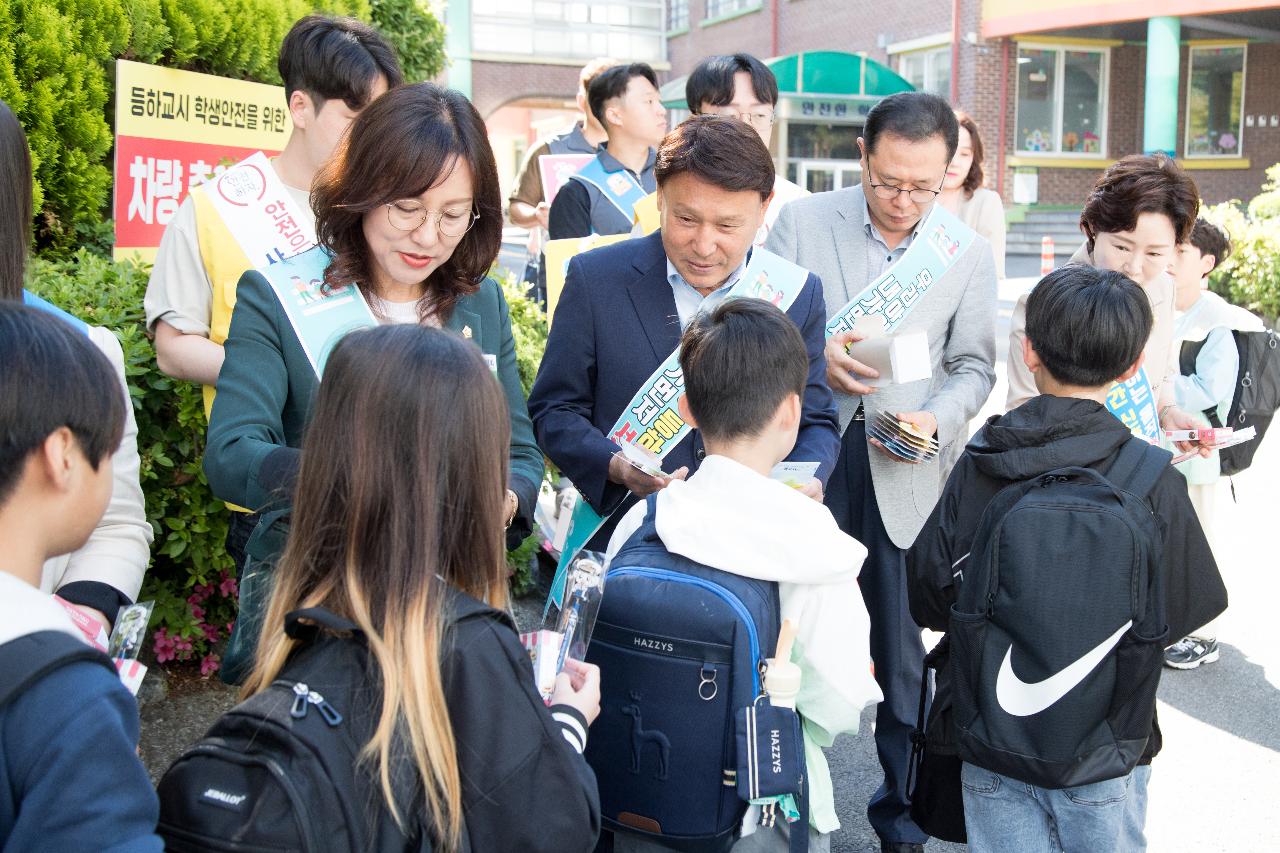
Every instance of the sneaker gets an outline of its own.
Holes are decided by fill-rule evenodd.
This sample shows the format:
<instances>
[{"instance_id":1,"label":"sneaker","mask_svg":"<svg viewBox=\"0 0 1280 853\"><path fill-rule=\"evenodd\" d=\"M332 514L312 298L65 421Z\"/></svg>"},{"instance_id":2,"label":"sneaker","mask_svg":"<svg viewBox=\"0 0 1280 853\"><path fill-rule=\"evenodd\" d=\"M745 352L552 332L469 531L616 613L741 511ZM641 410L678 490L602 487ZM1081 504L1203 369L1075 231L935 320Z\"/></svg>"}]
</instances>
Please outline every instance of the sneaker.
<instances>
[{"instance_id":1,"label":"sneaker","mask_svg":"<svg viewBox=\"0 0 1280 853\"><path fill-rule=\"evenodd\" d=\"M1189 636L1165 649L1165 665L1177 669L1193 669L1203 664L1215 662L1219 659L1219 651L1217 639L1206 639Z\"/></svg>"}]
</instances>

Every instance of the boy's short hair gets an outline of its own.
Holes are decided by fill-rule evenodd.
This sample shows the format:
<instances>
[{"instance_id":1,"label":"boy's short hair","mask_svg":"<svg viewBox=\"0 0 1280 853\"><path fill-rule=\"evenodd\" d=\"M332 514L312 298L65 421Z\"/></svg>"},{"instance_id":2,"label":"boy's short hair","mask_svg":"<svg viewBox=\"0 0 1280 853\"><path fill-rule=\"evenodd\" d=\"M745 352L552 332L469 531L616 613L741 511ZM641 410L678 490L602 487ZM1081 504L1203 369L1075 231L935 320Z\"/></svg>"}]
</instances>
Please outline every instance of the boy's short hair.
<instances>
[{"instance_id":1,"label":"boy's short hair","mask_svg":"<svg viewBox=\"0 0 1280 853\"><path fill-rule=\"evenodd\" d=\"M385 77L389 89L403 83L403 74L395 51L375 28L353 18L313 14L302 18L295 23L281 43L277 66L288 98L299 89L312 98L319 110L328 99L341 99L351 110L360 110L368 104L373 86L378 76Z\"/></svg>"},{"instance_id":2,"label":"boy's short hair","mask_svg":"<svg viewBox=\"0 0 1280 853\"><path fill-rule=\"evenodd\" d=\"M124 430L125 404L121 383L107 359L84 335L56 316L17 302L0 300L0 391L0 504L4 503L16 487L29 456L58 428L68 426L93 469L118 448Z\"/></svg>"},{"instance_id":3,"label":"boy's short hair","mask_svg":"<svg viewBox=\"0 0 1280 853\"><path fill-rule=\"evenodd\" d=\"M1108 168L1098 178L1084 204L1079 222L1091 252L1098 233L1132 232L1141 213L1154 213L1166 215L1173 225L1176 243L1182 243L1188 240L1199 209L1199 192L1194 180L1178 163L1161 152L1151 155L1128 155Z\"/></svg>"},{"instance_id":4,"label":"boy's short hair","mask_svg":"<svg viewBox=\"0 0 1280 853\"><path fill-rule=\"evenodd\" d=\"M1126 372L1139 358L1151 333L1153 316L1148 296L1138 284L1121 273L1075 264L1056 270L1043 278L1032 290L1026 306L1026 335L1045 369L1060 383L1085 388L1104 387Z\"/></svg>"},{"instance_id":5,"label":"boy's short hair","mask_svg":"<svg viewBox=\"0 0 1280 853\"><path fill-rule=\"evenodd\" d=\"M1229 237L1225 231L1201 217L1196 219L1192 229L1189 241L1202 255L1211 255L1215 258L1213 269L1217 268L1231 255L1233 247Z\"/></svg>"},{"instance_id":6,"label":"boy's short hair","mask_svg":"<svg viewBox=\"0 0 1280 853\"><path fill-rule=\"evenodd\" d=\"M750 76L753 93L760 102L775 106L779 99L779 88L774 73L761 60L747 53L738 53L730 55L716 55L703 58L689 75L686 85L686 99L689 110L695 114L700 114L704 102L713 106L726 106L732 101L735 93L735 74L746 73Z\"/></svg>"},{"instance_id":7,"label":"boy's short hair","mask_svg":"<svg viewBox=\"0 0 1280 853\"><path fill-rule=\"evenodd\" d=\"M790 394L804 395L808 371L808 355L802 335L796 325L782 310L760 298L735 298L724 301L710 313L700 313L683 333L679 358L684 377L688 405L701 430L708 438L725 440L758 436Z\"/></svg>"},{"instance_id":8,"label":"boy's short hair","mask_svg":"<svg viewBox=\"0 0 1280 853\"><path fill-rule=\"evenodd\" d=\"M642 77L649 81L654 87L658 88L657 77L650 65L640 62L612 66L601 71L590 81L587 87L588 106L593 116L607 129L608 125L605 115L606 104L609 100L623 96L633 78Z\"/></svg>"}]
</instances>

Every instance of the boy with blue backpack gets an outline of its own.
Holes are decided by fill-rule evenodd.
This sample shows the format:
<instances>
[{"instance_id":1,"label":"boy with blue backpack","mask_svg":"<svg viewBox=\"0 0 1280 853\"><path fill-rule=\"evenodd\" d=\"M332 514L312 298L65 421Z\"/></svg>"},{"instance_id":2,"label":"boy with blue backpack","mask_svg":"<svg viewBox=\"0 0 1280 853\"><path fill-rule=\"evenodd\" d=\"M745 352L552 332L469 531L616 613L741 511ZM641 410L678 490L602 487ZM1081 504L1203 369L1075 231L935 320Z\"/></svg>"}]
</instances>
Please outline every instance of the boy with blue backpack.
<instances>
[{"instance_id":1,"label":"boy with blue backpack","mask_svg":"<svg viewBox=\"0 0 1280 853\"><path fill-rule=\"evenodd\" d=\"M802 336L783 312L761 299L731 299L695 318L682 337L680 361L686 387L680 415L700 432L708 455L688 481L676 481L633 508L620 522L609 544L608 580L587 660L610 668L602 686L601 716L586 753L599 781L604 825L615 832L614 850L754 851L829 848L829 834L838 828L830 778L821 749L841 733L856 731L863 707L881 698L870 671L869 621L856 580L867 550L839 529L826 507L769 475L794 447L809 363ZM756 826L773 809L747 808L735 789L743 790L742 746L735 743L735 719L748 707L760 712L770 677L763 662L773 654L782 619L798 631L791 659L802 671L795 709L802 719L808 833L788 831L782 808L766 828ZM766 776L779 774L790 755L765 756Z\"/></svg>"},{"instance_id":2,"label":"boy with blue backpack","mask_svg":"<svg viewBox=\"0 0 1280 853\"><path fill-rule=\"evenodd\" d=\"M1036 286L1028 299L1023 357L1041 394L987 423L967 447L907 559L912 615L921 626L948 632L949 662L939 670L939 695L951 696L945 727L960 756L965 826L971 851L1142 851L1149 763L1162 744L1154 707L1166 644L1226 609L1226 590L1170 453L1139 439L1103 405L1109 386L1137 372L1153 321L1149 300L1138 285L1120 273L1073 265L1053 272Z\"/></svg>"}]
</instances>

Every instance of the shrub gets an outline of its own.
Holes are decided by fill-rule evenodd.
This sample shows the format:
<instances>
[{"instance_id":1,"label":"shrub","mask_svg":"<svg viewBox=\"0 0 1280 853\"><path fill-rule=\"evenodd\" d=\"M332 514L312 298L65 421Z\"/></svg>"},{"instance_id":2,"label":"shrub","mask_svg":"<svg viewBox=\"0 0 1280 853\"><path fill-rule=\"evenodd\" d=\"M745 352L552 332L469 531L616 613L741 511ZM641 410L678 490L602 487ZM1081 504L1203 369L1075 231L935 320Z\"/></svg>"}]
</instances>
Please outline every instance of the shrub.
<instances>
[{"instance_id":1,"label":"shrub","mask_svg":"<svg viewBox=\"0 0 1280 853\"><path fill-rule=\"evenodd\" d=\"M78 230L102 221L112 182L110 155L113 139L108 112L114 81L113 61L118 58L279 85L276 63L279 44L295 20L313 11L350 15L374 23L388 36L413 80L435 76L444 66L444 28L419 0L224 0L0 0L0 69L0 97L9 103L26 131L33 156L37 246L65 258L75 249Z\"/></svg>"},{"instance_id":2,"label":"shrub","mask_svg":"<svg viewBox=\"0 0 1280 853\"><path fill-rule=\"evenodd\" d=\"M1280 314L1280 163L1267 170L1268 180L1263 186L1263 192L1243 208L1238 202L1228 202L1203 209L1204 216L1227 231L1233 243L1233 254L1210 275L1210 284L1213 290L1229 300L1263 316L1273 323Z\"/></svg>"},{"instance_id":3,"label":"shrub","mask_svg":"<svg viewBox=\"0 0 1280 853\"><path fill-rule=\"evenodd\" d=\"M201 658L206 673L217 667L212 646L225 635L229 624L235 617L235 581L231 574L232 564L224 549L228 518L226 507L211 494L201 466L205 435L205 419L199 386L171 379L157 370L154 349L144 330L143 299L150 269L132 261L114 262L85 249L65 260L35 259L29 272L29 289L86 321L112 330L122 344L127 378L137 421L141 479L148 518L155 534L150 565L140 598L157 602L151 625L158 627L156 651L159 660Z\"/></svg>"}]
</instances>

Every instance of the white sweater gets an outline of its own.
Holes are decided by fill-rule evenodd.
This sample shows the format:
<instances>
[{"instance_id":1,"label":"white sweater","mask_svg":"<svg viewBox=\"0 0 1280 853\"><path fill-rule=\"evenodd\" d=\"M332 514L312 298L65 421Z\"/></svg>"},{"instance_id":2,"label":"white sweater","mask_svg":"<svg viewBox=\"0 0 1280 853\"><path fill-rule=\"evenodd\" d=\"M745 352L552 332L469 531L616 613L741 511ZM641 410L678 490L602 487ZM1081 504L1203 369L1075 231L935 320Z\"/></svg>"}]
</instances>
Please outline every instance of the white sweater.
<instances>
[{"instance_id":1,"label":"white sweater","mask_svg":"<svg viewBox=\"0 0 1280 853\"><path fill-rule=\"evenodd\" d=\"M657 495L656 532L669 551L710 567L761 580L779 582L780 615L798 628L792 660L802 668L802 681L796 707L805 720L805 736L811 798L811 824L821 833L838 829L829 772L821 747L830 746L837 734L857 732L862 708L883 698L872 675L869 642L870 621L856 580L868 551L862 544L842 532L825 506L726 457L709 454L688 481L674 481ZM624 516L610 540L607 553L609 561L643 522L647 504L641 501Z\"/></svg>"},{"instance_id":2,"label":"white sweater","mask_svg":"<svg viewBox=\"0 0 1280 853\"><path fill-rule=\"evenodd\" d=\"M113 472L112 492L105 513L84 545L75 552L49 560L44 565L40 589L50 594L73 581L95 581L109 585L132 599L137 598L149 559L153 531L146 517L144 499L139 480L140 462L137 447L137 427L125 379L123 353L118 340L108 329L90 326L88 337L108 359L116 372L125 401L126 422L121 444L112 456ZM116 614L108 612L107 617L114 621Z\"/></svg>"}]
</instances>

